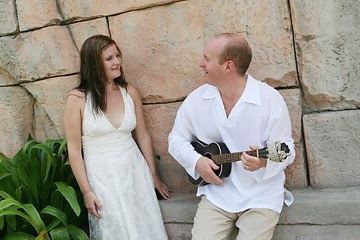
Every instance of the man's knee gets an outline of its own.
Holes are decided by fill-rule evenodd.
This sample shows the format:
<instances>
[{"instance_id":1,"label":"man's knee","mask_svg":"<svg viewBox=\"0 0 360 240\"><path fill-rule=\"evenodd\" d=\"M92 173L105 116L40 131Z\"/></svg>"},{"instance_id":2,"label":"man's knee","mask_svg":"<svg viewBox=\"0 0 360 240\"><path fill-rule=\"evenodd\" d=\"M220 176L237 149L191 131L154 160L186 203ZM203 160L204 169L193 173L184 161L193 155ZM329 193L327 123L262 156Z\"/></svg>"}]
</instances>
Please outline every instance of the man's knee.
<instances>
[{"instance_id":1,"label":"man's knee","mask_svg":"<svg viewBox=\"0 0 360 240\"><path fill-rule=\"evenodd\" d=\"M194 225L192 231L192 240L211 240L228 239L235 227L236 214L228 213L213 204L204 197L203 197L199 204L194 220Z\"/></svg>"}]
</instances>

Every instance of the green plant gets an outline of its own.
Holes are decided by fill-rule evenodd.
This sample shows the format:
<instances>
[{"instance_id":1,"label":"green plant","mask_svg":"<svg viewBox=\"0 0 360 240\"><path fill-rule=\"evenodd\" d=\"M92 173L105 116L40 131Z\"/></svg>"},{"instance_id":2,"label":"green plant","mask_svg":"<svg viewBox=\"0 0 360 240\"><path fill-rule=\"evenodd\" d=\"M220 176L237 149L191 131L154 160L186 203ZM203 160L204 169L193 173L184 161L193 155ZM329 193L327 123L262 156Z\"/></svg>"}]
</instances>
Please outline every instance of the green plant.
<instances>
[{"instance_id":1,"label":"green plant","mask_svg":"<svg viewBox=\"0 0 360 240\"><path fill-rule=\"evenodd\" d=\"M0 153L0 239L36 239L47 239L51 240L64 239L89 239L85 232L78 226L82 226L87 219L82 196L72 172L69 164L66 144L66 140L62 139L54 140L48 140L44 143L40 143L34 140L29 136L28 142L25 145L13 158L9 159L4 154Z\"/></svg>"}]
</instances>

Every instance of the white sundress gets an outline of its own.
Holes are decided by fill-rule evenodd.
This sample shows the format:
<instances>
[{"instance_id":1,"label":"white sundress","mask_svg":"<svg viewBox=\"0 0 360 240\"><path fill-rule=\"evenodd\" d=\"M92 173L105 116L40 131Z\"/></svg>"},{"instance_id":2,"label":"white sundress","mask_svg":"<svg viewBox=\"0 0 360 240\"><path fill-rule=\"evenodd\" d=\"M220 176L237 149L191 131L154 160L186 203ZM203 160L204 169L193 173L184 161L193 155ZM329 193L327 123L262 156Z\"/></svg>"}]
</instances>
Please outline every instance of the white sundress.
<instances>
[{"instance_id":1,"label":"white sundress","mask_svg":"<svg viewBox=\"0 0 360 240\"><path fill-rule=\"evenodd\" d=\"M82 140L84 155L84 159L87 176L90 186L102 205L103 210L99 213L102 218L98 219L89 213L90 239L97 240L113 239L126 240L168 240L154 187L152 176L149 167L137 145L133 139L131 132L136 126L135 106L130 96L124 88L120 87L124 101L125 109L123 122L119 128L115 128L107 119L103 113L99 115L94 116L92 109L91 97L88 93L83 120L83 133Z\"/></svg>"}]
</instances>

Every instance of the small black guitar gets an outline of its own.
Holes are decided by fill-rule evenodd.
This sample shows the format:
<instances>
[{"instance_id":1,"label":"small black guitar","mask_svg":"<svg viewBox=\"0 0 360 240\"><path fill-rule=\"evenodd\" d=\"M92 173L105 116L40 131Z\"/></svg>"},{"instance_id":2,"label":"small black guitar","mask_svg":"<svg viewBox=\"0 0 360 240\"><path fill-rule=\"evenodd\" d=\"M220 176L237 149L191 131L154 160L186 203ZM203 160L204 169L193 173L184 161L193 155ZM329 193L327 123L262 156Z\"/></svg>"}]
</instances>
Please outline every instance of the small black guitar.
<instances>
[{"instance_id":1,"label":"small black guitar","mask_svg":"<svg viewBox=\"0 0 360 240\"><path fill-rule=\"evenodd\" d=\"M191 143L195 150L200 154L213 160L220 168L213 172L220 178L224 178L229 176L231 171L232 162L240 161L240 158L243 152L231 153L230 152L224 143L212 143L207 145L199 141L195 141ZM254 156L260 158L265 158L275 162L283 162L290 155L290 151L286 143L279 141L269 144L268 147L252 151L247 151L246 153L251 156ZM195 179L188 175L190 182L194 185L204 186L204 185L209 184L200 177Z\"/></svg>"}]
</instances>

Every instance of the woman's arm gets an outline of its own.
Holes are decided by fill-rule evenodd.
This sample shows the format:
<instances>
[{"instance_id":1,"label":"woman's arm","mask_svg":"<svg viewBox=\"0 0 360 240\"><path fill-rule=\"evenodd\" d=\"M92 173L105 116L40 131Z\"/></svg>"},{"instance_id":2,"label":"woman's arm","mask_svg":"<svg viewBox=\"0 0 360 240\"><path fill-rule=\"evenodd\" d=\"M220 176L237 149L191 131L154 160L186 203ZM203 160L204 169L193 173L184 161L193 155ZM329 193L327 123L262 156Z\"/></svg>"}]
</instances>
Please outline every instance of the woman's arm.
<instances>
[{"instance_id":1,"label":"woman's arm","mask_svg":"<svg viewBox=\"0 0 360 240\"><path fill-rule=\"evenodd\" d=\"M135 87L129 84L128 87L128 92L134 102L137 125L134 131L135 135L135 139L144 157L148 164L151 171L154 182L155 187L165 200L171 198L170 189L163 183L162 183L157 174L152 143L152 141L146 126L143 112L143 108L141 99L140 95Z\"/></svg>"},{"instance_id":2,"label":"woman's arm","mask_svg":"<svg viewBox=\"0 0 360 240\"><path fill-rule=\"evenodd\" d=\"M102 207L99 201L95 195L91 190L87 178L84 163L82 156L81 148L82 122L82 116L84 111L85 105L85 94L77 90L72 90L67 99L64 111L64 125L65 133L67 141L68 150L70 165L77 181L84 198L84 202L86 207L90 213L99 218L101 218L96 209L97 207L100 211Z\"/></svg>"}]
</instances>

